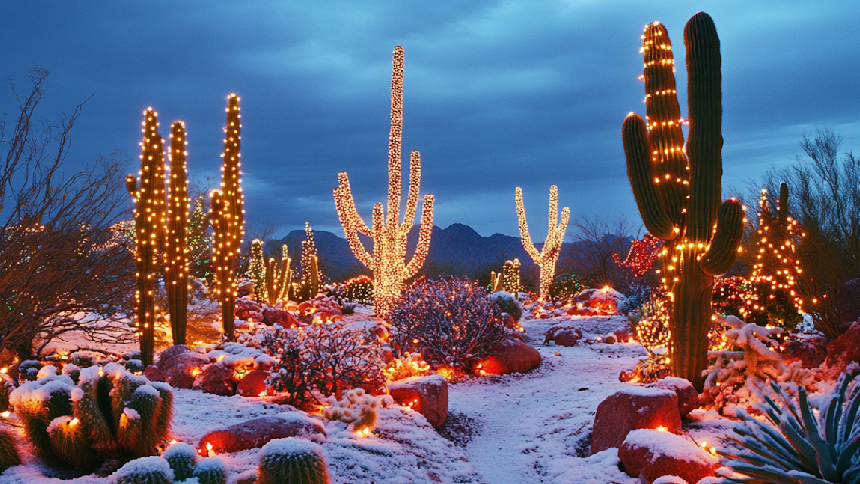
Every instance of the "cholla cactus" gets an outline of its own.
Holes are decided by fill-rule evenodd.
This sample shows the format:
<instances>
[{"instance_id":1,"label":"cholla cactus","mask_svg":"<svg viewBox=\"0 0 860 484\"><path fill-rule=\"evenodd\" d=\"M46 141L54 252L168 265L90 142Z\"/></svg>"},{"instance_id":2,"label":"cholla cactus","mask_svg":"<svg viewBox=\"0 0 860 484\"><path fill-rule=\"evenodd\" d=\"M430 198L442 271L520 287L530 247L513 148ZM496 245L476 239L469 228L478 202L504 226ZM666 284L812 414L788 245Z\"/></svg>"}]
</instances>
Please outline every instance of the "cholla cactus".
<instances>
[{"instance_id":1,"label":"cholla cactus","mask_svg":"<svg viewBox=\"0 0 860 484\"><path fill-rule=\"evenodd\" d=\"M375 396L367 394L361 387L343 392L343 398L339 401L332 395L325 400L330 405L323 409L323 416L327 419L333 421L339 421L349 424L348 429L365 436L370 434L375 427L378 420L378 410L385 404L389 404L393 401L389 395Z\"/></svg>"},{"instance_id":2,"label":"cholla cactus","mask_svg":"<svg viewBox=\"0 0 860 484\"><path fill-rule=\"evenodd\" d=\"M331 484L328 467L320 446L307 440L291 437L283 439L275 439L270 441L261 449L257 475L257 484Z\"/></svg>"},{"instance_id":3,"label":"cholla cactus","mask_svg":"<svg viewBox=\"0 0 860 484\"><path fill-rule=\"evenodd\" d=\"M418 241L412 260L406 263L407 236L412 228L416 213L420 187L421 163L418 151L411 152L408 195L403 223L399 222L401 203L401 148L403 113L403 48L397 45L394 52L393 63L391 105L391 126L389 138L389 178L387 208L387 218L381 203L374 204L371 228L358 215L346 171L338 174L339 185L334 190L334 197L339 217L352 252L374 275L374 310L378 316L387 317L404 288L405 281L415 275L423 264L428 254L433 220L433 195L427 194L424 198ZM373 256L368 252L359 239L359 233L373 238Z\"/></svg>"},{"instance_id":4,"label":"cholla cactus","mask_svg":"<svg viewBox=\"0 0 860 484\"><path fill-rule=\"evenodd\" d=\"M175 481L183 481L193 476L198 459L198 455L193 446L183 442L177 442L169 447L161 456L167 461L174 474Z\"/></svg>"},{"instance_id":5,"label":"cholla cactus","mask_svg":"<svg viewBox=\"0 0 860 484\"><path fill-rule=\"evenodd\" d=\"M523 246L528 254L539 267L540 271L539 288L539 297L541 301L550 300L550 289L555 273L555 267L560 254L561 247L570 215L569 207L564 207L559 222L558 205L558 188L554 184L550 188L549 203L549 227L547 237L541 251L537 250L531 240L525 213L521 188L517 186L515 195L516 207Z\"/></svg>"},{"instance_id":6,"label":"cholla cactus","mask_svg":"<svg viewBox=\"0 0 860 484\"><path fill-rule=\"evenodd\" d=\"M741 451L725 448L717 450L723 463L737 474L723 481L727 484L765 484L776 483L795 484L860 483L860 460L857 453L860 448L860 421L857 417L860 406L860 385L852 382L854 377L843 374L838 381L836 389L823 403L817 418L809 402L806 391L802 386L797 388L798 396L796 403L776 382L769 383L776 395L775 400L759 392L766 403L765 409L768 422L762 422L742 410L737 413L743 422L733 429L737 437L727 438L742 447Z\"/></svg>"},{"instance_id":7,"label":"cholla cactus","mask_svg":"<svg viewBox=\"0 0 860 484\"><path fill-rule=\"evenodd\" d=\"M153 455L167 433L172 415L172 394L169 386L162 383L152 383L143 377L130 374L120 365L112 362L103 368L96 366L80 370L78 386L66 375L50 374L33 382L26 383L11 393L11 402L24 426L27 437L41 457L50 462L83 470L91 470L104 460L110 458L125 458Z\"/></svg>"},{"instance_id":8,"label":"cholla cactus","mask_svg":"<svg viewBox=\"0 0 860 484\"><path fill-rule=\"evenodd\" d=\"M226 484L227 480L226 467L223 461L217 457L208 457L201 460L197 465L192 476L197 478L199 484Z\"/></svg>"},{"instance_id":9,"label":"cholla cactus","mask_svg":"<svg viewBox=\"0 0 860 484\"><path fill-rule=\"evenodd\" d=\"M22 463L16 444L15 439L11 432L4 430L0 430L0 475L8 468Z\"/></svg>"},{"instance_id":10,"label":"cholla cactus","mask_svg":"<svg viewBox=\"0 0 860 484\"><path fill-rule=\"evenodd\" d=\"M145 457L133 460L124 465L112 475L113 479L113 484L173 484L174 480L173 472L166 461L161 457Z\"/></svg>"}]
</instances>

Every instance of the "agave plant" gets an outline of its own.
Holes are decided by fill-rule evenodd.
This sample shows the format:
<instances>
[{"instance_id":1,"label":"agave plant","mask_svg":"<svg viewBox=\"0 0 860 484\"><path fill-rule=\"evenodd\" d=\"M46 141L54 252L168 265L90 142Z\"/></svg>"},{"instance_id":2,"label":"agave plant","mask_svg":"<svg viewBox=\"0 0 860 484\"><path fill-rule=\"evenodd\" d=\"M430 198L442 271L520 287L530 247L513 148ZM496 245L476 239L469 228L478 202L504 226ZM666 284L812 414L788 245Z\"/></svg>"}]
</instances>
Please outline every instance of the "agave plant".
<instances>
[{"instance_id":1,"label":"agave plant","mask_svg":"<svg viewBox=\"0 0 860 484\"><path fill-rule=\"evenodd\" d=\"M804 386L797 387L797 403L774 381L769 384L782 405L756 388L766 405L766 416L770 423L760 421L741 410L737 412L742 421L734 430L738 437L729 437L730 440L740 445L743 450L722 449L718 451L724 464L734 471L748 477L734 477L723 480L725 484L741 483L754 484L776 483L795 484L860 484L860 419L857 414L860 409L860 383L851 384L855 377L842 374L835 389L821 406L817 417L813 411Z\"/></svg>"}]
</instances>

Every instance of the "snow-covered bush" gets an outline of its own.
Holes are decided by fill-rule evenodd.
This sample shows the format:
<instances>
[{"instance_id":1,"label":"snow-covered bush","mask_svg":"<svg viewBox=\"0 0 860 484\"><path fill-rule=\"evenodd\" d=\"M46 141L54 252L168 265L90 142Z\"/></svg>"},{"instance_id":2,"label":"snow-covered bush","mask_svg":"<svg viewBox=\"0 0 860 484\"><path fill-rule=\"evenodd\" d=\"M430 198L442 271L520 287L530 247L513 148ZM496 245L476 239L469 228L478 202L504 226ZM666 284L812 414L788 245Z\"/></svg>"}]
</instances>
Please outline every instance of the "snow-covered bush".
<instances>
[{"instance_id":1,"label":"snow-covered bush","mask_svg":"<svg viewBox=\"0 0 860 484\"><path fill-rule=\"evenodd\" d=\"M439 366L449 366L459 370L472 371L477 363L485 358L491 345L503 339L505 335L501 309L494 301L486 297L486 291L471 280L448 277L442 277L437 279L418 281L405 291L397 301L389 319L395 331L392 340L395 350L402 354L411 351L419 351L429 363Z\"/></svg>"},{"instance_id":2,"label":"snow-covered bush","mask_svg":"<svg viewBox=\"0 0 860 484\"><path fill-rule=\"evenodd\" d=\"M429 365L421 357L420 353L411 353L401 358L396 358L389 362L383 370L384 374L389 381L395 381L402 380L407 378L425 376L429 374L431 370Z\"/></svg>"},{"instance_id":3,"label":"snow-covered bush","mask_svg":"<svg viewBox=\"0 0 860 484\"><path fill-rule=\"evenodd\" d=\"M741 451L725 448L718 450L722 463L744 477L736 475L723 481L727 484L812 483L857 483L860 475L860 421L857 417L860 406L860 384L853 382L854 376L842 374L833 393L823 400L817 416L811 406L805 389L801 385L797 389L798 396L796 403L775 381L769 383L777 399L768 398L756 387L765 403L764 409L768 422L762 422L740 409L737 413L742 422L733 429L737 437L729 436L729 440L742 447Z\"/></svg>"},{"instance_id":4,"label":"snow-covered bush","mask_svg":"<svg viewBox=\"0 0 860 484\"><path fill-rule=\"evenodd\" d=\"M198 459L198 455L194 447L184 442L177 442L166 449L162 456L168 463L174 474L175 481L182 481L192 476Z\"/></svg>"},{"instance_id":5,"label":"snow-covered bush","mask_svg":"<svg viewBox=\"0 0 860 484\"><path fill-rule=\"evenodd\" d=\"M11 432L4 430L0 430L0 474L2 474L7 468L21 464L21 459L17 449L14 436Z\"/></svg>"},{"instance_id":6,"label":"snow-covered bush","mask_svg":"<svg viewBox=\"0 0 860 484\"><path fill-rule=\"evenodd\" d=\"M129 461L112 475L112 484L173 484L174 480L173 472L167 462L163 458L152 456L154 457L144 457Z\"/></svg>"},{"instance_id":7,"label":"snow-covered bush","mask_svg":"<svg viewBox=\"0 0 860 484\"><path fill-rule=\"evenodd\" d=\"M523 313L523 309L513 295L504 291L500 291L490 294L488 297L496 302L499 306L502 312L511 315L515 321L519 321L521 318Z\"/></svg>"},{"instance_id":8,"label":"snow-covered bush","mask_svg":"<svg viewBox=\"0 0 860 484\"><path fill-rule=\"evenodd\" d=\"M342 400L338 400L333 396L327 397L328 406L323 409L323 416L330 421L339 421L349 424L348 429L352 431L369 433L375 428L378 418L378 411L382 406L393 403L393 399L388 395L375 396L367 394L360 388L344 391Z\"/></svg>"},{"instance_id":9,"label":"snow-covered bush","mask_svg":"<svg viewBox=\"0 0 860 484\"><path fill-rule=\"evenodd\" d=\"M19 365L19 375L20 379L33 381L37 379L37 375L42 366L40 362L36 360L23 360Z\"/></svg>"},{"instance_id":10,"label":"snow-covered bush","mask_svg":"<svg viewBox=\"0 0 860 484\"><path fill-rule=\"evenodd\" d=\"M194 470L193 477L197 478L199 484L226 484L227 480L226 467L223 461L217 457L206 457L199 462Z\"/></svg>"},{"instance_id":11,"label":"snow-covered bush","mask_svg":"<svg viewBox=\"0 0 860 484\"><path fill-rule=\"evenodd\" d=\"M261 450L257 476L257 484L281 484L289 482L299 484L331 484L328 467L320 446L307 440L291 437L283 439L274 439L267 443Z\"/></svg>"},{"instance_id":12,"label":"snow-covered bush","mask_svg":"<svg viewBox=\"0 0 860 484\"><path fill-rule=\"evenodd\" d=\"M93 470L106 459L129 458L153 455L167 433L172 415L173 398L170 387L163 383L151 383L145 377L132 375L117 363L110 363L103 368L96 366L81 370L78 385L67 375L57 375L55 371L36 381L25 383L11 393L10 401L23 425L27 437L40 457L53 464L72 467L82 470Z\"/></svg>"}]
</instances>

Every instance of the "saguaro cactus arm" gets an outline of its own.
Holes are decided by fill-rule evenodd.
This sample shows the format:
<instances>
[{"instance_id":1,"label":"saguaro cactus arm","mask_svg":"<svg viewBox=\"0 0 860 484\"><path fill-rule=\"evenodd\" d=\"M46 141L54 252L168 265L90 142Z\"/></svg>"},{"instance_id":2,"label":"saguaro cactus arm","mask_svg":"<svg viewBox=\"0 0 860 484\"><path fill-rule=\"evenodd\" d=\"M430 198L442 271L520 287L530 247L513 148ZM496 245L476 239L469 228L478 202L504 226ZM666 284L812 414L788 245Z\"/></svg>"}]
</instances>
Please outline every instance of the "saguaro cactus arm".
<instances>
[{"instance_id":1,"label":"saguaro cactus arm","mask_svg":"<svg viewBox=\"0 0 860 484\"><path fill-rule=\"evenodd\" d=\"M541 260L541 253L536 248L531 239L525 214L522 192L521 187L516 187L515 195L515 199L518 218L520 232L523 245L527 253L538 265Z\"/></svg>"},{"instance_id":2,"label":"saguaro cactus arm","mask_svg":"<svg viewBox=\"0 0 860 484\"><path fill-rule=\"evenodd\" d=\"M740 240L743 234L743 228L745 221L744 211L740 202L733 198L724 202L719 208L717 220L717 227L706 251L700 259L700 267L705 274L713 276L722 274L728 271L735 260Z\"/></svg>"},{"instance_id":3,"label":"saguaro cactus arm","mask_svg":"<svg viewBox=\"0 0 860 484\"><path fill-rule=\"evenodd\" d=\"M405 270L406 278L413 277L423 265L429 253L429 248L433 225L433 215L434 197L430 194L426 194L424 198L418 240L415 252L411 260L407 265ZM402 236L405 238L409 231L405 231ZM414 207L411 212L414 219ZM409 209L406 214L409 216Z\"/></svg>"}]
</instances>

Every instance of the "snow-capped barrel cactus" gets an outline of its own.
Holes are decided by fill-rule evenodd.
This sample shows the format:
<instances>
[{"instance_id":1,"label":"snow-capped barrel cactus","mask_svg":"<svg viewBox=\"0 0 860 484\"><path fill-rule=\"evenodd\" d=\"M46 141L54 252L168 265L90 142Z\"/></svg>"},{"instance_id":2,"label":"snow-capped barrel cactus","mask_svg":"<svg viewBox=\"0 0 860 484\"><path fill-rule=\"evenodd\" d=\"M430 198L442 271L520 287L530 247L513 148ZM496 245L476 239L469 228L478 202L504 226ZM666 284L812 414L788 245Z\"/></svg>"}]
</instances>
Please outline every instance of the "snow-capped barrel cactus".
<instances>
[{"instance_id":1,"label":"snow-capped barrel cactus","mask_svg":"<svg viewBox=\"0 0 860 484\"><path fill-rule=\"evenodd\" d=\"M328 467L320 446L307 440L291 437L272 440L262 448L258 468L257 484L330 484Z\"/></svg>"},{"instance_id":2,"label":"snow-capped barrel cactus","mask_svg":"<svg viewBox=\"0 0 860 484\"><path fill-rule=\"evenodd\" d=\"M174 474L175 481L182 481L193 476L198 459L198 455L194 447L184 442L177 442L166 449L162 455L162 458L167 461Z\"/></svg>"},{"instance_id":3,"label":"snow-capped barrel cactus","mask_svg":"<svg viewBox=\"0 0 860 484\"><path fill-rule=\"evenodd\" d=\"M0 430L0 474L2 474L7 468L21 464L21 459L15 442L15 438L10 431Z\"/></svg>"},{"instance_id":4,"label":"snow-capped barrel cactus","mask_svg":"<svg viewBox=\"0 0 860 484\"><path fill-rule=\"evenodd\" d=\"M737 437L728 438L743 448L739 450L724 448L718 450L722 463L744 477L732 477L725 480L725 484L742 483L752 484L781 483L823 484L832 483L860 483L860 420L857 415L860 408L860 384L854 381L854 376L842 374L834 391L824 400L817 417L810 405L806 391L802 386L797 388L798 397L796 403L776 382L770 382L779 402L759 392L765 403L767 422L762 422L741 410L737 412L742 421L734 430Z\"/></svg>"},{"instance_id":5,"label":"snow-capped barrel cactus","mask_svg":"<svg viewBox=\"0 0 860 484\"><path fill-rule=\"evenodd\" d=\"M731 199L720 204L722 167L721 156L721 63L719 39L712 18L701 11L689 20L684 31L688 75L689 135L685 149L674 75L674 56L666 28L658 22L648 25L643 36L647 122L635 113L629 114L623 123L622 134L629 179L643 222L650 233L663 241L664 283L672 300L670 357L675 376L689 379L700 391L704 382L700 372L707 368L708 332L711 320L711 288L714 275L722 274L730 268L736 256L744 222L744 209L739 201Z\"/></svg>"},{"instance_id":6,"label":"snow-capped barrel cactus","mask_svg":"<svg viewBox=\"0 0 860 484\"><path fill-rule=\"evenodd\" d=\"M174 480L173 472L167 462L163 458L153 456L151 457L144 457L133 460L124 465L112 475L112 484L173 484Z\"/></svg>"},{"instance_id":7,"label":"snow-capped barrel cactus","mask_svg":"<svg viewBox=\"0 0 860 484\"><path fill-rule=\"evenodd\" d=\"M23 424L28 439L42 458L54 464L84 470L91 470L107 459L147 456L155 454L157 445L165 438L171 420L173 400L170 387L162 383L151 383L145 377L132 375L117 363L110 363L103 368L96 366L81 370L77 386L68 375L50 375L33 382L26 383L11 393L11 403Z\"/></svg>"},{"instance_id":8,"label":"snow-capped barrel cactus","mask_svg":"<svg viewBox=\"0 0 860 484\"><path fill-rule=\"evenodd\" d=\"M199 484L226 484L227 480L226 466L220 458L216 457L208 457L201 460L194 469L193 477L197 478Z\"/></svg>"}]
</instances>

